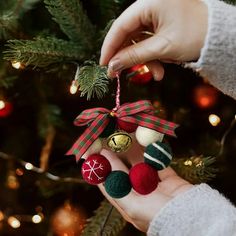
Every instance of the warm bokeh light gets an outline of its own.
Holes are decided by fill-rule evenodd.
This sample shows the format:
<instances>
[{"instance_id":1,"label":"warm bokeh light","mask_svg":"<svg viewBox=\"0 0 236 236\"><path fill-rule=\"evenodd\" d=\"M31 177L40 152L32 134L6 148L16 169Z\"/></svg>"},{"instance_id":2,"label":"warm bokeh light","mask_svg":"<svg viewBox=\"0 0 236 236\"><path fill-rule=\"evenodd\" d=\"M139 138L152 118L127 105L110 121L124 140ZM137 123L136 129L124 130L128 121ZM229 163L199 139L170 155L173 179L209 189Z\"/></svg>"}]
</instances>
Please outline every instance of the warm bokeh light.
<instances>
[{"instance_id":1,"label":"warm bokeh light","mask_svg":"<svg viewBox=\"0 0 236 236\"><path fill-rule=\"evenodd\" d=\"M193 99L195 103L199 108L206 109L212 107L217 103L218 99L218 95L219 95L216 89L213 87L207 84L203 84L196 87L193 91Z\"/></svg>"},{"instance_id":2,"label":"warm bokeh light","mask_svg":"<svg viewBox=\"0 0 236 236\"><path fill-rule=\"evenodd\" d=\"M15 217L11 216L12 217L9 217L7 221L9 225L13 228L19 228L21 224L19 220Z\"/></svg>"},{"instance_id":3,"label":"warm bokeh light","mask_svg":"<svg viewBox=\"0 0 236 236\"><path fill-rule=\"evenodd\" d=\"M21 168L17 168L15 172L17 174L15 175L22 176L24 174L24 170Z\"/></svg>"},{"instance_id":4,"label":"warm bokeh light","mask_svg":"<svg viewBox=\"0 0 236 236\"><path fill-rule=\"evenodd\" d=\"M42 217L40 215L36 214L37 215L32 216L32 222L36 224L40 223L42 221Z\"/></svg>"},{"instance_id":5,"label":"warm bokeh light","mask_svg":"<svg viewBox=\"0 0 236 236\"><path fill-rule=\"evenodd\" d=\"M9 175L7 179L7 185L9 189L13 189L14 190L18 189L20 185L15 175Z\"/></svg>"},{"instance_id":6,"label":"warm bokeh light","mask_svg":"<svg viewBox=\"0 0 236 236\"><path fill-rule=\"evenodd\" d=\"M220 117L214 114L210 114L212 115L209 115L209 121L212 126L217 126L220 122L221 121Z\"/></svg>"},{"instance_id":7,"label":"warm bokeh light","mask_svg":"<svg viewBox=\"0 0 236 236\"><path fill-rule=\"evenodd\" d=\"M85 222L85 216L82 210L74 207L69 203L65 203L65 205L60 208L52 215L51 222L52 228L54 233L59 236L71 236L80 235L84 226Z\"/></svg>"},{"instance_id":8,"label":"warm bokeh light","mask_svg":"<svg viewBox=\"0 0 236 236\"><path fill-rule=\"evenodd\" d=\"M20 69L22 65L21 63L17 61L13 61L12 63L12 67L16 69Z\"/></svg>"},{"instance_id":9,"label":"warm bokeh light","mask_svg":"<svg viewBox=\"0 0 236 236\"><path fill-rule=\"evenodd\" d=\"M5 104L6 105L4 101L2 100L0 100L0 109L1 109L5 108Z\"/></svg>"},{"instance_id":10,"label":"warm bokeh light","mask_svg":"<svg viewBox=\"0 0 236 236\"><path fill-rule=\"evenodd\" d=\"M25 169L30 170L34 169L33 168L33 165L30 163L26 163L25 165Z\"/></svg>"},{"instance_id":11,"label":"warm bokeh light","mask_svg":"<svg viewBox=\"0 0 236 236\"><path fill-rule=\"evenodd\" d=\"M4 215L2 211L0 211L0 223L3 219L4 221Z\"/></svg>"}]
</instances>

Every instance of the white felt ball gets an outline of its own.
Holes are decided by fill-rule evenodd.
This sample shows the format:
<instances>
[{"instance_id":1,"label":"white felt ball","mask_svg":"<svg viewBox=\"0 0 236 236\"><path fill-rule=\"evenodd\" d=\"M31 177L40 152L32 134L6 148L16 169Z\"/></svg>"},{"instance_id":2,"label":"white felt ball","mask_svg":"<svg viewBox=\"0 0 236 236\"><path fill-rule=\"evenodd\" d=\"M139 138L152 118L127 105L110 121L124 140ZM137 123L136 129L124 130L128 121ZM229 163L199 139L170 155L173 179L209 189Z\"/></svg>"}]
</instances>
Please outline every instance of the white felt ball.
<instances>
[{"instance_id":1,"label":"white felt ball","mask_svg":"<svg viewBox=\"0 0 236 236\"><path fill-rule=\"evenodd\" d=\"M165 135L156 131L145 127L139 126L138 127L136 130L136 134L135 132L136 138L139 144L146 147L147 146L152 143L157 142L157 141L162 142L164 136Z\"/></svg>"},{"instance_id":2,"label":"white felt ball","mask_svg":"<svg viewBox=\"0 0 236 236\"><path fill-rule=\"evenodd\" d=\"M99 138L95 140L92 144L87 150L81 157L81 159L87 159L87 157L93 154L95 154L100 153L100 152L102 149L102 143L100 139Z\"/></svg>"}]
</instances>

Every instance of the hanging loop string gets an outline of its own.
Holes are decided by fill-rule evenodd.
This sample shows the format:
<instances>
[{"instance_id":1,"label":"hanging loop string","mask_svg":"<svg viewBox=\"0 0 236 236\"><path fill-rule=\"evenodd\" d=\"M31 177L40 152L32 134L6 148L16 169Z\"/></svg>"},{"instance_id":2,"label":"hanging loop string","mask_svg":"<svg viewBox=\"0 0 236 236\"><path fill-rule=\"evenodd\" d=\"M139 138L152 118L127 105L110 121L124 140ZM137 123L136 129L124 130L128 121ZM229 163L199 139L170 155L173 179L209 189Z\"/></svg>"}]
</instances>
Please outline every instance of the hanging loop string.
<instances>
[{"instance_id":1,"label":"hanging loop string","mask_svg":"<svg viewBox=\"0 0 236 236\"><path fill-rule=\"evenodd\" d=\"M116 72L117 84L116 99L116 107L112 109L112 112L116 112L120 107L120 77L118 72Z\"/></svg>"}]
</instances>

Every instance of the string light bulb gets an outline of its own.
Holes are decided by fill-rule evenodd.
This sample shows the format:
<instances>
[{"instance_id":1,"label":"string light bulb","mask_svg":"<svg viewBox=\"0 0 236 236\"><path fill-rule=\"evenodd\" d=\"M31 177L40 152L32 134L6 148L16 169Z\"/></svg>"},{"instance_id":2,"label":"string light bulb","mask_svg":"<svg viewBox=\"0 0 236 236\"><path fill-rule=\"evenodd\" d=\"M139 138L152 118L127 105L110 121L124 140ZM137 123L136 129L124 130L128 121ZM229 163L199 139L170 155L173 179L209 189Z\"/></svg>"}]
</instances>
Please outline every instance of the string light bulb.
<instances>
[{"instance_id":1,"label":"string light bulb","mask_svg":"<svg viewBox=\"0 0 236 236\"><path fill-rule=\"evenodd\" d=\"M5 108L6 104L5 103L3 100L0 100L0 110Z\"/></svg>"},{"instance_id":2,"label":"string light bulb","mask_svg":"<svg viewBox=\"0 0 236 236\"><path fill-rule=\"evenodd\" d=\"M42 221L42 217L40 215L36 214L37 215L33 215L32 218L32 222L36 224L40 223Z\"/></svg>"},{"instance_id":3,"label":"string light bulb","mask_svg":"<svg viewBox=\"0 0 236 236\"><path fill-rule=\"evenodd\" d=\"M33 168L33 165L32 164L28 162L28 163L25 164L25 169L30 170L34 169Z\"/></svg>"},{"instance_id":4,"label":"string light bulb","mask_svg":"<svg viewBox=\"0 0 236 236\"><path fill-rule=\"evenodd\" d=\"M70 87L70 93L72 94L76 94L76 93L78 89L78 84L77 80L73 80Z\"/></svg>"},{"instance_id":5,"label":"string light bulb","mask_svg":"<svg viewBox=\"0 0 236 236\"><path fill-rule=\"evenodd\" d=\"M15 228L15 229L20 227L21 225L20 221L15 217L14 216L10 216L7 221L9 225L13 228Z\"/></svg>"},{"instance_id":6,"label":"string light bulb","mask_svg":"<svg viewBox=\"0 0 236 236\"><path fill-rule=\"evenodd\" d=\"M220 117L214 114L209 115L209 118L208 118L211 125L213 126L217 126L221 121Z\"/></svg>"},{"instance_id":7,"label":"string light bulb","mask_svg":"<svg viewBox=\"0 0 236 236\"><path fill-rule=\"evenodd\" d=\"M19 69L23 66L22 65L19 61L14 61L11 63L13 68L18 69Z\"/></svg>"}]
</instances>

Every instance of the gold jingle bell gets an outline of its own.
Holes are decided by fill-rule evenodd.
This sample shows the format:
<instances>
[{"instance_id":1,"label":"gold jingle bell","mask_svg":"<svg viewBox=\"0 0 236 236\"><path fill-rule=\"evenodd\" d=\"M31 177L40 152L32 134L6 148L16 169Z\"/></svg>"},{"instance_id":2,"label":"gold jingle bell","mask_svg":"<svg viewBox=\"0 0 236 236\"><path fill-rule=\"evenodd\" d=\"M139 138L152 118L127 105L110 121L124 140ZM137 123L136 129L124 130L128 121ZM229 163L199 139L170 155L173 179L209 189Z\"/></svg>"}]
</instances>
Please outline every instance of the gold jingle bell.
<instances>
[{"instance_id":1,"label":"gold jingle bell","mask_svg":"<svg viewBox=\"0 0 236 236\"><path fill-rule=\"evenodd\" d=\"M127 151L130 147L132 143L132 139L130 135L127 133L122 131L118 131L108 137L107 141L107 145L112 151L117 152L122 152Z\"/></svg>"}]
</instances>

